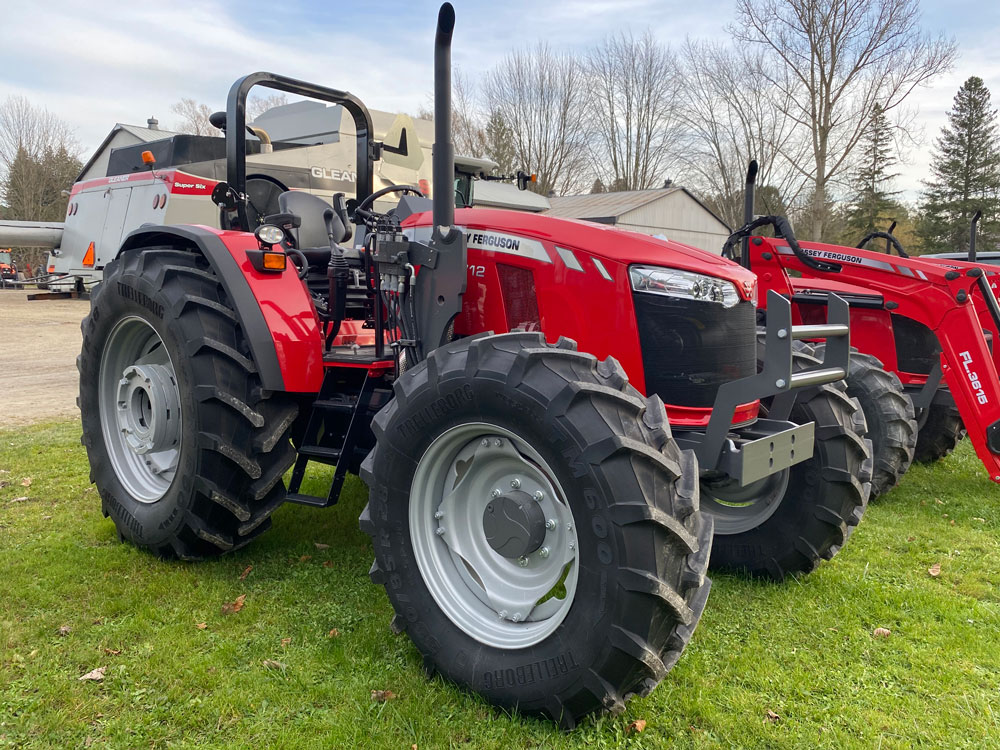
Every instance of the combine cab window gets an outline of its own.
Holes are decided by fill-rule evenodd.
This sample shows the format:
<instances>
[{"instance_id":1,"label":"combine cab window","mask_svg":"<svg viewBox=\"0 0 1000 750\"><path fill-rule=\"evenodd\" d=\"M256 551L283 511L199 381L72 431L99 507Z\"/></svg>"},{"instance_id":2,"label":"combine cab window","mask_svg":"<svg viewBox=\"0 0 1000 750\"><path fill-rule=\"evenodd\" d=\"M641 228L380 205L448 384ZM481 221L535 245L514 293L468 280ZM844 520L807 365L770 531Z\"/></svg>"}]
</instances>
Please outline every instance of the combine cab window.
<instances>
[{"instance_id":1,"label":"combine cab window","mask_svg":"<svg viewBox=\"0 0 1000 750\"><path fill-rule=\"evenodd\" d=\"M473 177L467 173L457 172L455 182L455 198L456 208L463 208L472 206Z\"/></svg>"}]
</instances>

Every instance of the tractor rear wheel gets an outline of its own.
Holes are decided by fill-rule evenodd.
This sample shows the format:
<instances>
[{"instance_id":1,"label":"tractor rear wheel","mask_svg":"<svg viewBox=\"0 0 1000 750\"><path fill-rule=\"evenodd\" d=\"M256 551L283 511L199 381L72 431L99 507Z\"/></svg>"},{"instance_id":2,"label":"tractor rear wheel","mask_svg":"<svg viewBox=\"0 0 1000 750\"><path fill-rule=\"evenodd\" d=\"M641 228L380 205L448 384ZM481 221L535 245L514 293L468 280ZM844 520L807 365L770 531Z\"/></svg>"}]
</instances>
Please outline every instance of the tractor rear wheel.
<instances>
[{"instance_id":1,"label":"tractor rear wheel","mask_svg":"<svg viewBox=\"0 0 1000 750\"><path fill-rule=\"evenodd\" d=\"M828 384L799 390L789 421L801 424L815 422L815 447L811 458L742 489L733 480L702 481L702 510L715 516L715 533L710 567L780 581L790 574L811 572L823 559L829 560L839 551L860 521L868 502L872 472L871 445L865 438L865 418L857 401L847 395L843 384ZM792 366L798 371L819 363L809 346L795 341ZM765 414L769 401L760 404Z\"/></svg>"},{"instance_id":2,"label":"tractor rear wheel","mask_svg":"<svg viewBox=\"0 0 1000 750\"><path fill-rule=\"evenodd\" d=\"M867 437L871 440L874 465L870 501L893 488L908 469L913 460L918 431L912 402L905 392L897 374L886 371L882 362L875 357L852 349L849 373L846 382L848 395L858 400L866 419L868 430ZM825 350L825 343L815 346L815 356L822 360Z\"/></svg>"},{"instance_id":3,"label":"tractor rear wheel","mask_svg":"<svg viewBox=\"0 0 1000 750\"><path fill-rule=\"evenodd\" d=\"M385 588L395 611L393 631L406 631L423 656L426 670L479 693L495 704L548 716L567 727L594 710L620 711L630 695L649 693L675 663L702 613L711 583L704 576L711 544L711 521L700 514L694 453L680 450L672 438L662 401L644 398L627 384L625 373L614 359L599 362L564 338L552 347L537 332L463 338L440 348L395 381L394 397L373 421L377 444L362 465L362 477L370 487L370 500L361 517L361 528L372 537L375 555L371 579Z\"/></svg>"},{"instance_id":4,"label":"tractor rear wheel","mask_svg":"<svg viewBox=\"0 0 1000 750\"><path fill-rule=\"evenodd\" d=\"M90 313L83 323L83 348L78 360L83 437L105 516L111 516L120 536L159 555L190 559L208 557L243 546L270 526L270 515L285 497L281 478L296 456L287 438L298 407L285 394L264 392L235 310L207 261L198 253L164 246L127 251L105 268L105 280L93 291Z\"/></svg>"},{"instance_id":5,"label":"tractor rear wheel","mask_svg":"<svg viewBox=\"0 0 1000 750\"><path fill-rule=\"evenodd\" d=\"M919 428L916 441L915 460L922 463L931 463L949 455L966 435L966 430L961 416L949 391L940 392L932 405L918 419Z\"/></svg>"}]
</instances>

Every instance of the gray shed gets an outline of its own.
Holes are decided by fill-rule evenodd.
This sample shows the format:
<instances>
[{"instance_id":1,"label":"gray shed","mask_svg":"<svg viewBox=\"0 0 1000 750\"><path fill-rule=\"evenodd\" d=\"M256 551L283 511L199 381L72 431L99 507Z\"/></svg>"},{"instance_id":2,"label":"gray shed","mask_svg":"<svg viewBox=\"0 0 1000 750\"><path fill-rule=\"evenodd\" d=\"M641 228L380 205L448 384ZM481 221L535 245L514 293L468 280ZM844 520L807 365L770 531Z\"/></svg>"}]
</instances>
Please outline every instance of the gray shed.
<instances>
[{"instance_id":1,"label":"gray shed","mask_svg":"<svg viewBox=\"0 0 1000 750\"><path fill-rule=\"evenodd\" d=\"M554 197L550 198L551 208L545 213L550 216L589 220L651 235L663 235L669 239L719 254L732 229L692 193L683 187L669 187L660 189L601 193Z\"/></svg>"}]
</instances>

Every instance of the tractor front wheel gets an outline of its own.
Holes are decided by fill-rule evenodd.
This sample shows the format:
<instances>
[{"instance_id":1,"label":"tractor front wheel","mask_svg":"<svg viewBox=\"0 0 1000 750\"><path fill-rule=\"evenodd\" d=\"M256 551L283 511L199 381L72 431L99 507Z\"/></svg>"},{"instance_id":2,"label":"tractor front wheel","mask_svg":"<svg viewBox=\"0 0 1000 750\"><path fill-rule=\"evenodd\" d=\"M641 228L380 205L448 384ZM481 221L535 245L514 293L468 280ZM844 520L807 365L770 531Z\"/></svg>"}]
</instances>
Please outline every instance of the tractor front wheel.
<instances>
[{"instance_id":1,"label":"tractor front wheel","mask_svg":"<svg viewBox=\"0 0 1000 750\"><path fill-rule=\"evenodd\" d=\"M918 415L919 430L917 436L915 460L921 463L929 463L934 462L952 453L959 443L966 435L965 426L954 400L949 391L942 389L931 406Z\"/></svg>"},{"instance_id":2,"label":"tractor front wheel","mask_svg":"<svg viewBox=\"0 0 1000 750\"><path fill-rule=\"evenodd\" d=\"M860 521L869 499L872 464L870 443L865 439L865 418L857 401L848 396L842 384L826 384L799 391L789 419L797 424L815 422L815 443L812 457L743 488L730 478L706 479L701 484L702 509L715 517L715 533L710 567L780 581L790 574L811 572L823 559L829 560L838 552ZM800 370L819 363L809 346L797 342L793 354L793 369ZM762 402L762 412L766 414L768 402Z\"/></svg>"},{"instance_id":3,"label":"tractor front wheel","mask_svg":"<svg viewBox=\"0 0 1000 750\"><path fill-rule=\"evenodd\" d=\"M395 381L393 398L373 420L377 444L361 468L371 494L360 525L372 537L375 555L371 580L384 585L394 609L393 631L406 631L423 656L426 670L477 692L495 704L546 715L567 727L594 710L620 711L630 695L649 693L679 658L704 608L710 584L704 576L711 544L711 522L699 513L696 459L673 442L660 399L644 398L628 385L623 369L612 359L599 362L564 339L552 347L536 332L464 338L438 349Z\"/></svg>"},{"instance_id":4,"label":"tractor front wheel","mask_svg":"<svg viewBox=\"0 0 1000 750\"><path fill-rule=\"evenodd\" d=\"M236 312L207 261L198 253L163 246L127 251L106 267L104 280L92 293L90 313L83 323L83 348L78 359L83 437L104 514L112 518L120 536L159 555L189 559L213 556L243 546L270 525L270 515L285 497L281 477L296 455L287 438L298 408L286 395L264 392Z\"/></svg>"}]
</instances>

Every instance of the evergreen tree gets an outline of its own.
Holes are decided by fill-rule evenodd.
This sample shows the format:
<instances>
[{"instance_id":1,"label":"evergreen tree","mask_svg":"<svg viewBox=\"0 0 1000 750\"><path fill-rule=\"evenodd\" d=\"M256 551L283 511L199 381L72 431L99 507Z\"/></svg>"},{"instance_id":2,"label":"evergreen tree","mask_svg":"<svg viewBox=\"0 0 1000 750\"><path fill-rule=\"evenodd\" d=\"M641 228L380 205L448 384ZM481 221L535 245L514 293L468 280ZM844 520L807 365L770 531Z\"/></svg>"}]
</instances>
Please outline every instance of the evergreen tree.
<instances>
[{"instance_id":1,"label":"evergreen tree","mask_svg":"<svg viewBox=\"0 0 1000 750\"><path fill-rule=\"evenodd\" d=\"M494 110L489 116L483 134L482 153L489 159L497 163L499 167L499 173L505 175L512 174L519 168L531 171L531 165L522 165L516 164L516 149L512 130L509 124L500 111Z\"/></svg>"},{"instance_id":2,"label":"evergreen tree","mask_svg":"<svg viewBox=\"0 0 1000 750\"><path fill-rule=\"evenodd\" d=\"M885 229L887 224L901 212L901 208L895 197L901 192L891 190L892 181L899 175L890 171L898 162L893 152L891 125L881 106L876 104L862 140L860 162L854 177L854 193L845 215L846 231L845 240L853 243L872 231Z\"/></svg>"},{"instance_id":3,"label":"evergreen tree","mask_svg":"<svg viewBox=\"0 0 1000 750\"><path fill-rule=\"evenodd\" d=\"M968 246L969 222L977 209L983 212L980 231L984 247L994 247L1000 235L1000 134L997 129L997 110L991 106L989 91L981 78L972 76L962 85L948 114L949 121L936 141L934 159L930 168L934 179L927 181L918 232L924 252L961 251Z\"/></svg>"}]
</instances>

